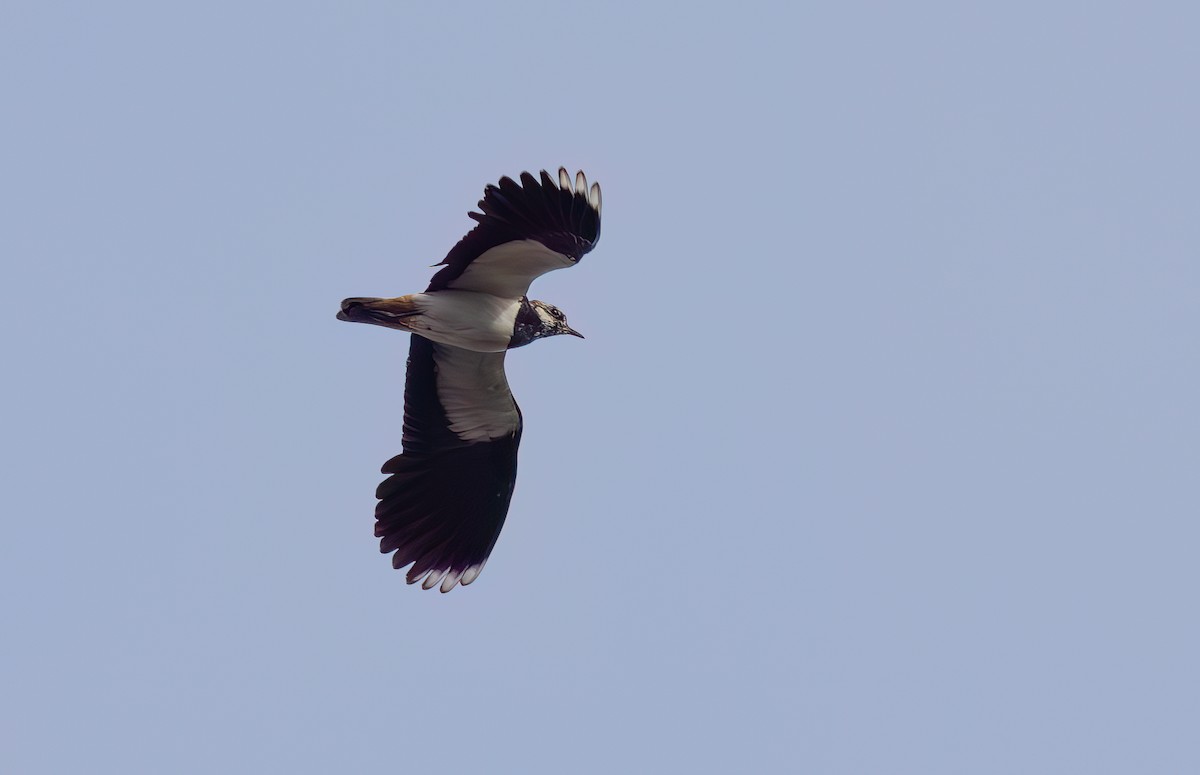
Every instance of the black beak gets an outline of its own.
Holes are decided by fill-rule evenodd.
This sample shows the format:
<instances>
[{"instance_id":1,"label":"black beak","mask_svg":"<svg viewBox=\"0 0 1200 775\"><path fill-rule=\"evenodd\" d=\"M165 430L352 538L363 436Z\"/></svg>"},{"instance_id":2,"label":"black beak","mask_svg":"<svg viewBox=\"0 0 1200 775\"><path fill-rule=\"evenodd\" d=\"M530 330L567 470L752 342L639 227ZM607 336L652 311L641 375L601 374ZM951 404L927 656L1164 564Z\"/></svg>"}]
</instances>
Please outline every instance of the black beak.
<instances>
[{"instance_id":1,"label":"black beak","mask_svg":"<svg viewBox=\"0 0 1200 775\"><path fill-rule=\"evenodd\" d=\"M582 339L586 339L582 334L575 330L568 327L566 327L563 333L569 334L577 337Z\"/></svg>"}]
</instances>

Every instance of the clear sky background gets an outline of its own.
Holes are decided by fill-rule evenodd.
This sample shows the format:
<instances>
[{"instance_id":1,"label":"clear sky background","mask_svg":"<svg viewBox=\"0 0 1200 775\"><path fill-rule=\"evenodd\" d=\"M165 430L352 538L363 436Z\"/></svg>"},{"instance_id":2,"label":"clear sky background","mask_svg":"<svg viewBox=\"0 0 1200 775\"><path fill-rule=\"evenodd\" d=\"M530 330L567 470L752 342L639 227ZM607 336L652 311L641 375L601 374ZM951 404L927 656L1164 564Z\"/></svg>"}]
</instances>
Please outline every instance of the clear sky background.
<instances>
[{"instance_id":1,"label":"clear sky background","mask_svg":"<svg viewBox=\"0 0 1200 775\"><path fill-rule=\"evenodd\" d=\"M1192 3L316 3L7 3L0 4L0 255L3 259L3 540L0 544L0 772L19 773L505 772L1152 773L1200 772L1200 526L1200 100L1199 12ZM486 571L473 586L445 595L409 587L377 549L372 517L379 464L399 451L405 335L334 321L340 298L421 291L489 181L562 163L603 184L604 237L579 267L542 278L532 295L562 307L588 340L560 337L512 353L508 374L527 421L510 518Z\"/></svg>"}]
</instances>

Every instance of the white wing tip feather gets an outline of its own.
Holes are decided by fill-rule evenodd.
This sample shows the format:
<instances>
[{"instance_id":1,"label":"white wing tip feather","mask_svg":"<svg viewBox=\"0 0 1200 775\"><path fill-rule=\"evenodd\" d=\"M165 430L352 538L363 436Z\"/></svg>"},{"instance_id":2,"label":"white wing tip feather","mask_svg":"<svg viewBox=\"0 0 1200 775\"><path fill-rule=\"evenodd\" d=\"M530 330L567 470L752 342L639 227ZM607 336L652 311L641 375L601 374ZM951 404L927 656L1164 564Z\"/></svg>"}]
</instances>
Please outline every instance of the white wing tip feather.
<instances>
[{"instance_id":1,"label":"white wing tip feather","mask_svg":"<svg viewBox=\"0 0 1200 775\"><path fill-rule=\"evenodd\" d=\"M470 566L464 571L460 582L463 586L468 585L474 581L478 577L487 561L485 559L483 562Z\"/></svg>"},{"instance_id":2,"label":"white wing tip feather","mask_svg":"<svg viewBox=\"0 0 1200 775\"><path fill-rule=\"evenodd\" d=\"M419 582L424 590L428 590L438 586L442 593L446 593L452 590L457 585L465 586L470 584L478 577L486 563L486 561L468 567L460 572L452 571L448 568L432 569L409 583L415 584Z\"/></svg>"},{"instance_id":3,"label":"white wing tip feather","mask_svg":"<svg viewBox=\"0 0 1200 775\"><path fill-rule=\"evenodd\" d=\"M443 593L449 592L459 581L462 572L451 571L445 575L440 586L440 591Z\"/></svg>"},{"instance_id":4,"label":"white wing tip feather","mask_svg":"<svg viewBox=\"0 0 1200 775\"><path fill-rule=\"evenodd\" d=\"M448 569L435 569L430 571L429 571L422 583L422 588L426 590L430 589L438 583L446 573Z\"/></svg>"},{"instance_id":5,"label":"white wing tip feather","mask_svg":"<svg viewBox=\"0 0 1200 775\"><path fill-rule=\"evenodd\" d=\"M571 176L565 167L560 167L558 171L559 188L572 193L583 195L592 207L599 212L602 208L602 195L599 183L592 183L590 189L584 171L578 171L575 176L573 186Z\"/></svg>"}]
</instances>

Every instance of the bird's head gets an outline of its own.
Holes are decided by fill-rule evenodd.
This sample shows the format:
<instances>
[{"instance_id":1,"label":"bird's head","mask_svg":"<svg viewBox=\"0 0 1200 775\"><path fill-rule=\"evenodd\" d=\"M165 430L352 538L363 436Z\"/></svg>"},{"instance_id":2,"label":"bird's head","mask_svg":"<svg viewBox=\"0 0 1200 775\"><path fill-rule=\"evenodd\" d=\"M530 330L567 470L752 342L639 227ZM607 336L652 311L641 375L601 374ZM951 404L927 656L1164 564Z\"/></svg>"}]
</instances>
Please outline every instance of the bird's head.
<instances>
[{"instance_id":1,"label":"bird's head","mask_svg":"<svg viewBox=\"0 0 1200 775\"><path fill-rule=\"evenodd\" d=\"M569 334L581 338L585 337L570 327L567 322L566 317L557 307L537 300L530 300L530 304L537 316L541 328L535 332L535 338L539 338L563 334Z\"/></svg>"}]
</instances>

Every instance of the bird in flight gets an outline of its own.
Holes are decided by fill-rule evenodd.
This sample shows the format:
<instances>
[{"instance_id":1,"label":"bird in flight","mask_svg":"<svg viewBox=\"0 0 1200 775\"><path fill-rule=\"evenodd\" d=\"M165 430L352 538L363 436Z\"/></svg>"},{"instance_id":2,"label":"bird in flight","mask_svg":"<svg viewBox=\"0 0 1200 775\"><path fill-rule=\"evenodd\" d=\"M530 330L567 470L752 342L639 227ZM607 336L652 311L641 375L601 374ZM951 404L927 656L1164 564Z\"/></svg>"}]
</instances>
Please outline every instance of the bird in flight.
<instances>
[{"instance_id":1,"label":"bird in flight","mask_svg":"<svg viewBox=\"0 0 1200 775\"><path fill-rule=\"evenodd\" d=\"M525 171L518 182L508 177L486 187L478 212L467 214L478 224L447 254L425 292L390 298L347 298L342 303L337 319L378 325L412 333L405 380L402 452L382 465L387 478L378 486L375 533L396 570L411 564L406 580L429 589L439 585L442 592L473 582L485 566L506 517L515 484L522 416L504 375L505 352L549 336L568 334L582 338L557 307L526 297L532 280L550 271L573 266L596 245L600 234L601 188L578 171L574 179L561 167L556 180L543 169L538 178Z\"/></svg>"}]
</instances>

